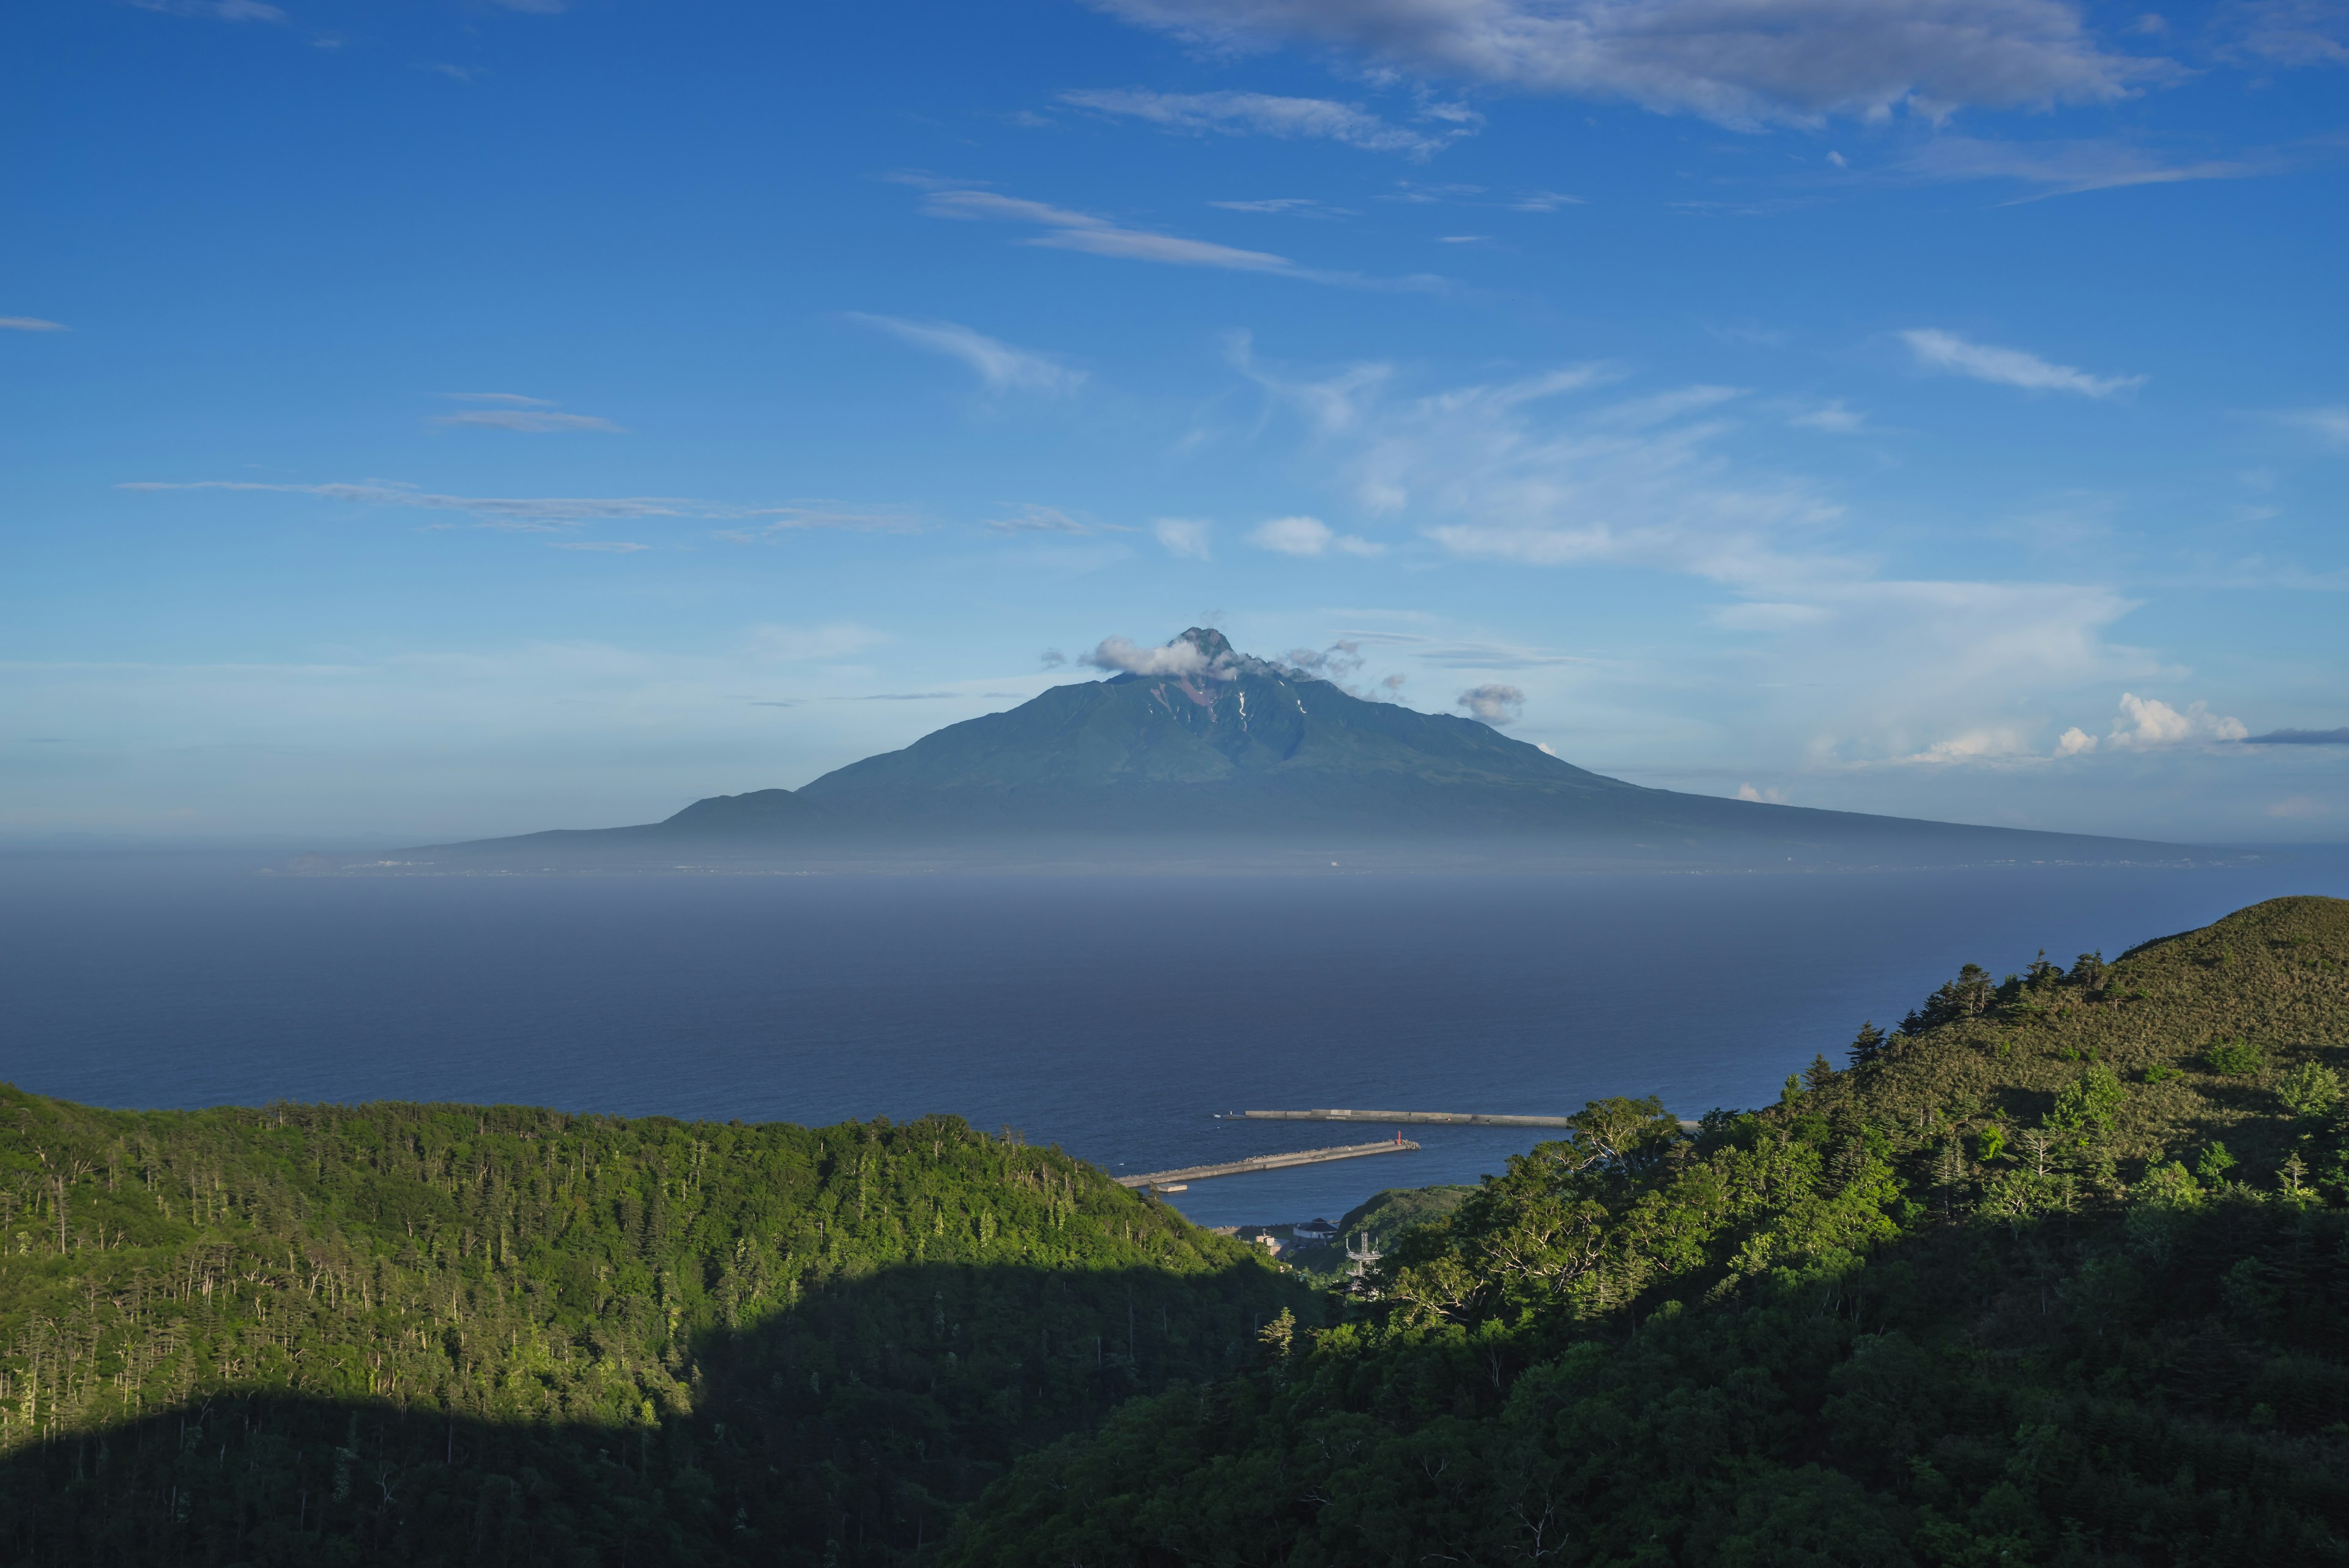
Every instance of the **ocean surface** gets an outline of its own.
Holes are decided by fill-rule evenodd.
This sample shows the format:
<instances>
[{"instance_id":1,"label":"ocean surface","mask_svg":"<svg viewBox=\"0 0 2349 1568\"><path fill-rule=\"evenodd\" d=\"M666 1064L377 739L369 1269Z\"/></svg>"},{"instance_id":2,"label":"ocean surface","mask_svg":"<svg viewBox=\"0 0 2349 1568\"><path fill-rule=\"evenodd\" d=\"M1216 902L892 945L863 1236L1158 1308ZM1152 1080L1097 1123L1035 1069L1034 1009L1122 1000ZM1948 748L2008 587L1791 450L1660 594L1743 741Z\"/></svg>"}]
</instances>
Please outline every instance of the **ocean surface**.
<instances>
[{"instance_id":1,"label":"ocean surface","mask_svg":"<svg viewBox=\"0 0 2349 1568\"><path fill-rule=\"evenodd\" d=\"M1696 876L1115 877L305 878L255 874L256 856L0 855L0 1078L47 1095L119 1107L383 1098L532 1103L581 1110L811 1123L950 1111L1128 1174L1392 1136L1394 1129L1216 1119L1232 1109L1334 1107L1560 1114L1597 1096L1655 1094L1680 1115L1764 1102L1817 1052L1840 1055L1863 1017L1889 1026L1966 961L2016 971L2042 949L2062 963L2202 924L2244 904L2291 892L2349 896L2349 851L2268 852L2252 864L2199 869L2025 867L1923 873ZM1200 1183L1171 1200L1206 1224L1331 1220L1381 1188L1473 1180L1537 1140L1536 1132L1418 1127L1418 1151Z\"/></svg>"}]
</instances>

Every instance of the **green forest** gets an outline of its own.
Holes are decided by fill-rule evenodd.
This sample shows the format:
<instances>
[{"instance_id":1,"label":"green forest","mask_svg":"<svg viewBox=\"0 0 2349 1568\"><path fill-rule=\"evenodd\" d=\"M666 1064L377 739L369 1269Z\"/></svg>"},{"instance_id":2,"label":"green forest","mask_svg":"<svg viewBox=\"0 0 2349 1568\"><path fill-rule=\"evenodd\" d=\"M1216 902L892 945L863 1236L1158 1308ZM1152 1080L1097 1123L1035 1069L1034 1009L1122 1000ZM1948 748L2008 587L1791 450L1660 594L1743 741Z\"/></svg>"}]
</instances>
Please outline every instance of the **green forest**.
<instances>
[{"instance_id":1,"label":"green forest","mask_svg":"<svg viewBox=\"0 0 2349 1568\"><path fill-rule=\"evenodd\" d=\"M22 1563L1123 1564L2258 1564L2349 1561L2349 902L2308 897L2267 902L2198 931L1999 977L1970 964L1893 1026L1796 1054L1777 1103L1684 1127L1654 1100L1602 1100L1479 1188L1364 1206L1386 1254L1366 1281L1322 1289L1062 1155L943 1118L802 1130L438 1105L115 1113L0 1090L0 1540Z\"/></svg>"},{"instance_id":2,"label":"green forest","mask_svg":"<svg viewBox=\"0 0 2349 1568\"><path fill-rule=\"evenodd\" d=\"M386 1105L138 1113L95 1110L5 1089L0 1113L0 1558L16 1563L887 1563L929 1560L959 1510L1019 1454L1094 1422L1122 1399L1229 1373L1250 1359L1265 1323L1315 1309L1315 1297L1242 1244L1209 1234L1074 1158L946 1118L808 1128L580 1116L515 1107Z\"/></svg>"}]
</instances>

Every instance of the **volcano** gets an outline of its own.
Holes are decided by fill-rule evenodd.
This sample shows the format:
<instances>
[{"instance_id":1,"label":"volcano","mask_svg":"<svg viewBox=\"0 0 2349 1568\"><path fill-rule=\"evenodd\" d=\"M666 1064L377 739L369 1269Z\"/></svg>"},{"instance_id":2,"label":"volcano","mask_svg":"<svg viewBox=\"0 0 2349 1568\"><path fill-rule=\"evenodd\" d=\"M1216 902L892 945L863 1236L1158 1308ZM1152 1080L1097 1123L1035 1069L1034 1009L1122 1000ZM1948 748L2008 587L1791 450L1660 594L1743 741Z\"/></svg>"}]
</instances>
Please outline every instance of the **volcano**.
<instances>
[{"instance_id":1,"label":"volcano","mask_svg":"<svg viewBox=\"0 0 2349 1568\"><path fill-rule=\"evenodd\" d=\"M1102 680L1061 685L1011 710L947 726L902 749L854 763L801 786L702 798L660 823L601 830L561 831L401 852L432 865L843 866L868 863L1321 866L1377 863L1471 867L1804 867L2036 862L2178 861L2189 854L2175 846L1803 808L1642 787L1578 767L1479 721L1362 699L1298 669L1238 653L1217 629L1193 628L1160 649L1133 650L1133 668Z\"/></svg>"}]
</instances>

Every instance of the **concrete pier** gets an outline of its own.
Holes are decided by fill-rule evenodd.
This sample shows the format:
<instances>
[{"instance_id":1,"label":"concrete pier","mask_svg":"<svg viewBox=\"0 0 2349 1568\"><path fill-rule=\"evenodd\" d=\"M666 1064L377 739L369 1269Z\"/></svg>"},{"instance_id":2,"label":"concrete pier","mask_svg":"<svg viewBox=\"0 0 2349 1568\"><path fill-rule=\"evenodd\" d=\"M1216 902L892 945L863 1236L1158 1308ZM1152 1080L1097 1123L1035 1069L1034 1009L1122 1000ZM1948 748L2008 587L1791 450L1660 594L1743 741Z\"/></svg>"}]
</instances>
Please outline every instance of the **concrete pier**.
<instances>
[{"instance_id":1,"label":"concrete pier","mask_svg":"<svg viewBox=\"0 0 2349 1568\"><path fill-rule=\"evenodd\" d=\"M1416 1150L1422 1146L1413 1140L1400 1139L1261 1156L1226 1163L1115 1178L1119 1185L1131 1189L1159 1188L1216 1178L1330 1161Z\"/></svg>"},{"instance_id":2,"label":"concrete pier","mask_svg":"<svg viewBox=\"0 0 2349 1568\"><path fill-rule=\"evenodd\" d=\"M1568 1117L1547 1116L1337 1109L1314 1109L1310 1110L1245 1110L1227 1114L1231 1118L1288 1120L1349 1121L1393 1125L1420 1124L1563 1128L1572 1125Z\"/></svg>"},{"instance_id":3,"label":"concrete pier","mask_svg":"<svg viewBox=\"0 0 2349 1568\"><path fill-rule=\"evenodd\" d=\"M1227 1118L1352 1122L1392 1125L1441 1125L1548 1128L1567 1128L1573 1125L1569 1117L1551 1116L1340 1109L1313 1109L1309 1110L1245 1110L1224 1114ZM1683 1129L1694 1130L1700 1124L1688 1118L1678 1118Z\"/></svg>"}]
</instances>

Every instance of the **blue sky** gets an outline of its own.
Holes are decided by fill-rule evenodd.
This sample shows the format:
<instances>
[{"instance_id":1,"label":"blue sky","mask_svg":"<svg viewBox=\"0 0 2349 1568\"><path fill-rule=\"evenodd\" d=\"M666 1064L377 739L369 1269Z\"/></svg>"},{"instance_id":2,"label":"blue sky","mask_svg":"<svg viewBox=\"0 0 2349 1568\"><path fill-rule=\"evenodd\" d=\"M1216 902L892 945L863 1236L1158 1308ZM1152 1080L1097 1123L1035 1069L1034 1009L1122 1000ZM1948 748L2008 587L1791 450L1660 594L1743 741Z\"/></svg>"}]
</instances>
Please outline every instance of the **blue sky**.
<instances>
[{"instance_id":1,"label":"blue sky","mask_svg":"<svg viewBox=\"0 0 2349 1568\"><path fill-rule=\"evenodd\" d=\"M447 0L67 0L16 16L0 103L0 835L134 837L430 837L651 819L706 794L789 784L1076 677L1106 638L1152 644L1207 620L1257 654L1310 654L1365 695L1492 717L1575 762L1650 784L1907 815L2218 841L2349 837L2349 747L2253 739L2348 725L2349 4L2289 0L2154 12L2034 0L1044 0L992 6Z\"/></svg>"}]
</instances>

